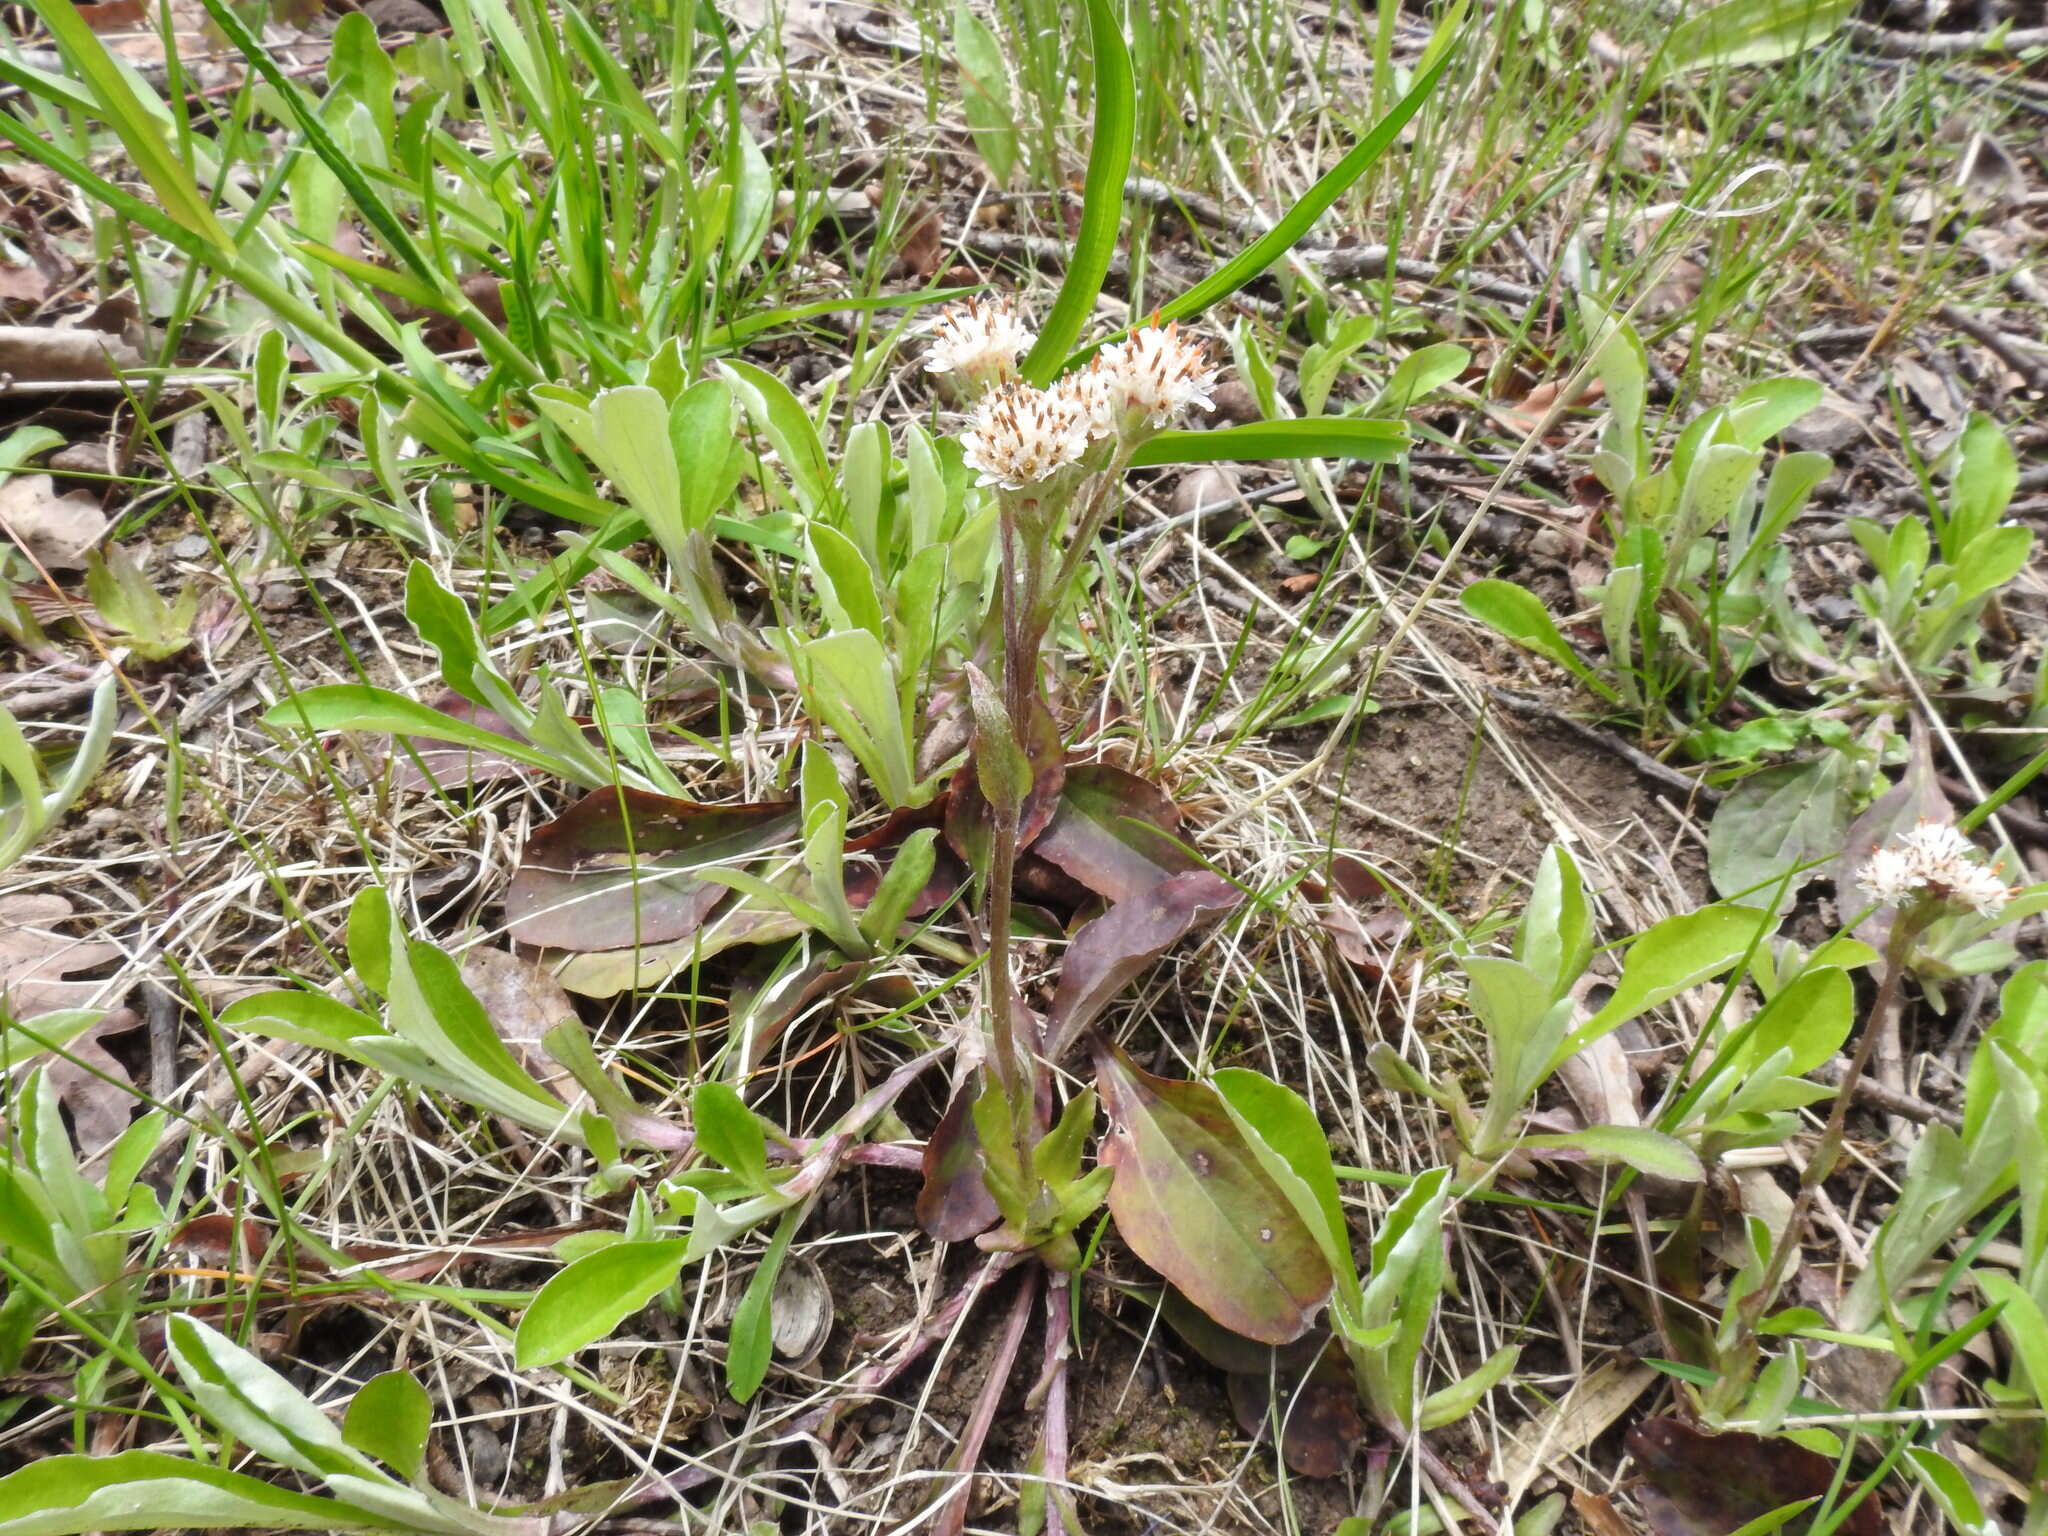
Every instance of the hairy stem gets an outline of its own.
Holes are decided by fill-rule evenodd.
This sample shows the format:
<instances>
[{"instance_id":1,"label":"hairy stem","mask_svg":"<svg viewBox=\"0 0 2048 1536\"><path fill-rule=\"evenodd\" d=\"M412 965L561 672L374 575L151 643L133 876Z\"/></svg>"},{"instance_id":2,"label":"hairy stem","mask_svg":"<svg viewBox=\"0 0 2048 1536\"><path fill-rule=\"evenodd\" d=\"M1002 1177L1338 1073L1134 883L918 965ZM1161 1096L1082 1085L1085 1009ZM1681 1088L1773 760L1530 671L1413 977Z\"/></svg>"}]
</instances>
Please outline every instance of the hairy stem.
<instances>
[{"instance_id":1,"label":"hairy stem","mask_svg":"<svg viewBox=\"0 0 2048 1536\"><path fill-rule=\"evenodd\" d=\"M1799 1250L1818 1192L1841 1156L1848 1112L1882 1031L1882 1023L1895 1007L1899 986L1915 941L1931 917L1924 903L1899 909L1894 915L1884 951L1884 968L1876 995L1849 1066L1841 1080L1822 1136L1807 1164L1786 1227L1759 1288L1743 1302L1745 1348L1755 1350L1755 1324L1774 1299L1792 1255Z\"/></svg>"}]
</instances>

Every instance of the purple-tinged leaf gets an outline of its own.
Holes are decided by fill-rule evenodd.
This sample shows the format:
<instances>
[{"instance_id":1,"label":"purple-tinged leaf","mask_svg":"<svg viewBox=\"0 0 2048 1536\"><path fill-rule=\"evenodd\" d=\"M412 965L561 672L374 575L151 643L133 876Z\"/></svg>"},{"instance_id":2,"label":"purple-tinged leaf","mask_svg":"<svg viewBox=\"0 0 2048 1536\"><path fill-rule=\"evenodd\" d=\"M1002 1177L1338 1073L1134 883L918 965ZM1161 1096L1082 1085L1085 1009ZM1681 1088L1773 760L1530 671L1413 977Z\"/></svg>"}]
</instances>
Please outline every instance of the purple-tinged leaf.
<instances>
[{"instance_id":1,"label":"purple-tinged leaf","mask_svg":"<svg viewBox=\"0 0 2048 1536\"><path fill-rule=\"evenodd\" d=\"M980 1087L980 1073L974 1073L960 1086L925 1147L923 1166L924 1181L914 1208L919 1224L930 1236L945 1242L967 1241L993 1226L1000 1214L982 1176L978 1138L972 1112Z\"/></svg>"},{"instance_id":2,"label":"purple-tinged leaf","mask_svg":"<svg viewBox=\"0 0 2048 1536\"><path fill-rule=\"evenodd\" d=\"M1102 1163L1116 1170L1107 1201L1119 1233L1137 1254L1221 1326L1259 1342L1278 1345L1300 1338L1331 1293L1333 1276L1315 1238L1245 1140L1216 1091L1206 1085L1151 1076L1106 1042L1097 1054L1097 1083L1113 1125L1099 1152Z\"/></svg>"},{"instance_id":3,"label":"purple-tinged leaf","mask_svg":"<svg viewBox=\"0 0 2048 1536\"><path fill-rule=\"evenodd\" d=\"M1215 921L1242 901L1242 893L1229 882L1207 871L1197 870L1171 876L1138 895L1119 902L1083 927L1068 946L1049 1019L1050 1038L1046 1055L1055 1062L1113 998L1172 945L1196 927Z\"/></svg>"},{"instance_id":4,"label":"purple-tinged leaf","mask_svg":"<svg viewBox=\"0 0 2048 1536\"><path fill-rule=\"evenodd\" d=\"M1112 903L1138 896L1170 876L1199 868L1198 863L1173 840L1181 821L1172 799L1151 782L1106 763L1091 763L1069 767L1062 793L1049 823L1033 845L1034 852Z\"/></svg>"},{"instance_id":5,"label":"purple-tinged leaf","mask_svg":"<svg viewBox=\"0 0 2048 1536\"><path fill-rule=\"evenodd\" d=\"M1020 852L1033 844L1053 817L1066 777L1063 742L1056 720L1042 702L1035 699L1020 732L1032 782L1023 802L1019 820L1018 847ZM972 753L952 778L943 831L947 844L973 870L985 872L988 867L995 815L980 786L980 768Z\"/></svg>"},{"instance_id":6,"label":"purple-tinged leaf","mask_svg":"<svg viewBox=\"0 0 2048 1536\"><path fill-rule=\"evenodd\" d=\"M1271 1373L1232 1373L1228 1378L1228 1395L1240 1425L1248 1435L1262 1435L1272 1430L1274 1417L1278 1417L1280 1453L1290 1471L1300 1476L1325 1478L1341 1475L1366 1435L1357 1389L1338 1350L1325 1349L1307 1375L1284 1369ZM1277 1413L1273 1394L1278 1385Z\"/></svg>"},{"instance_id":7,"label":"purple-tinged leaf","mask_svg":"<svg viewBox=\"0 0 2048 1536\"><path fill-rule=\"evenodd\" d=\"M434 787L453 791L500 779L536 776L539 770L482 747L418 737L404 737L411 750L400 748L393 753L391 787L400 792L419 791ZM428 707L474 729L502 737L515 749L523 745L503 716L447 689L428 702Z\"/></svg>"},{"instance_id":8,"label":"purple-tinged leaf","mask_svg":"<svg viewBox=\"0 0 2048 1536\"><path fill-rule=\"evenodd\" d=\"M1636 1495L1658 1536L1728 1536L1746 1524L1792 1503L1824 1496L1834 1480L1835 1462L1790 1441L1737 1432L1710 1434L1672 1417L1642 1420L1626 1434L1626 1447L1650 1485ZM1883 1536L1883 1518L1874 1497L1861 1503L1837 1530L1848 1536ZM1802 1519L1787 1529L1804 1529Z\"/></svg>"},{"instance_id":9,"label":"purple-tinged leaf","mask_svg":"<svg viewBox=\"0 0 2048 1536\"><path fill-rule=\"evenodd\" d=\"M690 873L694 868L752 860L796 835L798 811L792 803L772 803L709 807L641 791L605 789L590 792L563 815L533 832L504 897L510 937L523 944L578 952L667 944L694 934L727 891Z\"/></svg>"}]
</instances>

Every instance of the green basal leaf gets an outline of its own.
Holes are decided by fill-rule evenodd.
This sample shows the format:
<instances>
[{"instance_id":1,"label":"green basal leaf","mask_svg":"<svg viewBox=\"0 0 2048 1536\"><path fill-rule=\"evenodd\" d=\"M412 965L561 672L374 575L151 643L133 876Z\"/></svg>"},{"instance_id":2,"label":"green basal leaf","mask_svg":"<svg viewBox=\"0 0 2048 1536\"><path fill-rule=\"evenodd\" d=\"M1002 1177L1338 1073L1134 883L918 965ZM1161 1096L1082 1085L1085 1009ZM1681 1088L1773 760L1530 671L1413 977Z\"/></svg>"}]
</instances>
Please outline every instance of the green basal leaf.
<instances>
[{"instance_id":1,"label":"green basal leaf","mask_svg":"<svg viewBox=\"0 0 2048 1536\"><path fill-rule=\"evenodd\" d=\"M676 1239L616 1243L574 1261L548 1279L522 1315L514 1336L515 1365L521 1370L550 1365L609 1335L629 1316L646 1306L681 1274L690 1240Z\"/></svg>"}]
</instances>

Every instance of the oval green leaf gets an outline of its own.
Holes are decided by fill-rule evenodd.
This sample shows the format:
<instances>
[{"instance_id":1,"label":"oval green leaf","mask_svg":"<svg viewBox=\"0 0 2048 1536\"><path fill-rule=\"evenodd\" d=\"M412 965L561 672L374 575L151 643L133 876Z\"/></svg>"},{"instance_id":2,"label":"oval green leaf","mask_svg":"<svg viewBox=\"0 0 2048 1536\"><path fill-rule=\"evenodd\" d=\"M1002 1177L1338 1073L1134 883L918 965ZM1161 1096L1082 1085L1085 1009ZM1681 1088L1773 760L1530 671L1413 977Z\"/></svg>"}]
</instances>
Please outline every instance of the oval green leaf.
<instances>
[{"instance_id":1,"label":"oval green leaf","mask_svg":"<svg viewBox=\"0 0 2048 1536\"><path fill-rule=\"evenodd\" d=\"M688 1245L687 1239L616 1243L569 1264L544 1284L520 1320L515 1335L515 1364L520 1370L549 1365L610 1334L626 1318L646 1305L679 1275Z\"/></svg>"}]
</instances>

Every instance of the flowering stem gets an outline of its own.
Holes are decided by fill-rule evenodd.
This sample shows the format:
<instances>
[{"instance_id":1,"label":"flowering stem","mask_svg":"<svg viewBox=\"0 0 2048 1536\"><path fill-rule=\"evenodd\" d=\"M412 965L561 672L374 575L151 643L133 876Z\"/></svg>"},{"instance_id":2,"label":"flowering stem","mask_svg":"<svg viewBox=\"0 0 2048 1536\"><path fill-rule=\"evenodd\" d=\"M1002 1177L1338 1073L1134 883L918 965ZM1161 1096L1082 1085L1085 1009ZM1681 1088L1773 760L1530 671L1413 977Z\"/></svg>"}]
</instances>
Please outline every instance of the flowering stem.
<instances>
[{"instance_id":1,"label":"flowering stem","mask_svg":"<svg viewBox=\"0 0 2048 1536\"><path fill-rule=\"evenodd\" d=\"M1020 1126L1019 1150L1023 1152L1021 1111L1027 1103L1021 1057L1017 1047L1010 946L1015 866L1019 833L1019 806L1009 801L992 805L993 827L987 902L990 1011L996 1075L1013 1107L1013 1122ZM1004 639L1001 675L1002 692L1013 730L1021 727L1018 645L1019 565L1030 566L1030 552L1019 548L1017 509L1008 495L1000 499L998 538L1000 543L1002 620Z\"/></svg>"},{"instance_id":2,"label":"flowering stem","mask_svg":"<svg viewBox=\"0 0 2048 1536\"><path fill-rule=\"evenodd\" d=\"M1832 1173L1844 1146L1846 1117L1881 1031L1881 1023L1895 1006L1899 986L1915 942L1938 909L1940 903L1925 899L1896 909L1887 940L1879 988L1849 1066L1840 1081L1822 1136L1804 1170L1795 1202L1761 1285L1743 1302L1745 1347L1755 1352L1755 1323L1772 1303L1793 1254L1799 1250L1812 1207L1826 1178Z\"/></svg>"},{"instance_id":3,"label":"flowering stem","mask_svg":"<svg viewBox=\"0 0 2048 1536\"><path fill-rule=\"evenodd\" d=\"M1036 594L1031 614L1032 634L1028 643L1032 654L1036 656L1057 613L1058 604L1071 589L1102 528L1112 504L1112 492L1120 486L1135 445L1121 446L1105 471L1092 477L1087 501L1073 529L1054 580L1042 594Z\"/></svg>"}]
</instances>

